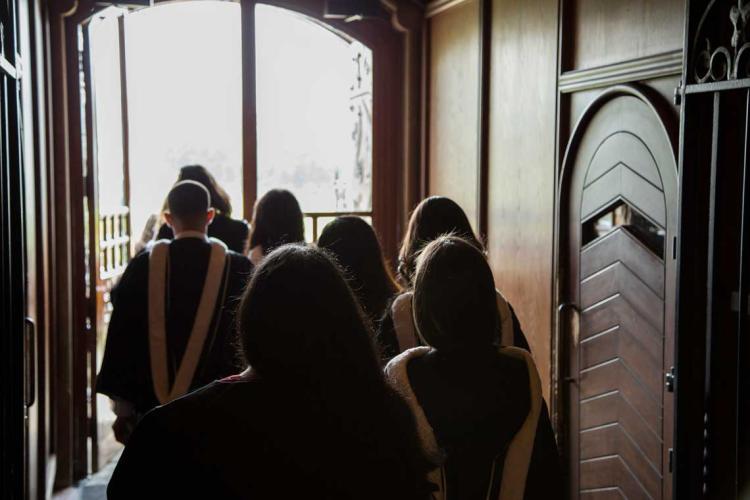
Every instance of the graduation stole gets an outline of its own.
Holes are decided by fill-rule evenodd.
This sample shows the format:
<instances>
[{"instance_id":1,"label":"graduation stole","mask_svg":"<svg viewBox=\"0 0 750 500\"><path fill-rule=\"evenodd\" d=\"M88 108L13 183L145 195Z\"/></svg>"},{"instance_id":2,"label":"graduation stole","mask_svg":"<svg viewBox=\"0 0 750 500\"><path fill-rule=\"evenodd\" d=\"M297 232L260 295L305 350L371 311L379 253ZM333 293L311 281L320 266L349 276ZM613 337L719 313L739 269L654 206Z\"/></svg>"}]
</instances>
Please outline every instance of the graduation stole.
<instances>
[{"instance_id":1,"label":"graduation stole","mask_svg":"<svg viewBox=\"0 0 750 500\"><path fill-rule=\"evenodd\" d=\"M538 423L542 407L542 391L540 378L531 354L523 349L514 347L500 347L500 353L524 361L528 370L530 397L530 409L521 427L513 437L506 451L505 455L499 494L496 500L523 500L528 472L532 457ZM437 467L429 473L428 478L439 489L432 494L434 500L446 500L450 499L443 466L445 455L438 443L433 429L412 388L408 376L407 367L410 360L424 355L431 351L432 347L422 346L407 350L391 360L385 368L386 377L404 399L415 417L418 434L423 450L429 459ZM493 462L486 499L492 500L490 496L494 481L495 462Z\"/></svg>"},{"instance_id":2,"label":"graduation stole","mask_svg":"<svg viewBox=\"0 0 750 500\"><path fill-rule=\"evenodd\" d=\"M413 301L413 292L405 292L397 297L394 301L391 307L391 312L395 331L399 346L400 352L417 346L419 341L423 345L429 345L422 337L416 325L416 321L414 317L412 301ZM501 333L500 344L504 346L514 346L514 331L512 315L508 302L500 292L496 290L496 298L498 310L501 321Z\"/></svg>"},{"instance_id":3,"label":"graduation stole","mask_svg":"<svg viewBox=\"0 0 750 500\"><path fill-rule=\"evenodd\" d=\"M166 331L166 303L167 273L170 241L164 240L157 241L150 250L149 263L148 292L149 303L148 310L150 359L154 392L160 404L165 404L187 393L190 387L197 368L214 314L226 263L226 245L215 239L210 239L211 248L205 281L189 339L184 354L177 370L171 390L169 386Z\"/></svg>"}]
</instances>

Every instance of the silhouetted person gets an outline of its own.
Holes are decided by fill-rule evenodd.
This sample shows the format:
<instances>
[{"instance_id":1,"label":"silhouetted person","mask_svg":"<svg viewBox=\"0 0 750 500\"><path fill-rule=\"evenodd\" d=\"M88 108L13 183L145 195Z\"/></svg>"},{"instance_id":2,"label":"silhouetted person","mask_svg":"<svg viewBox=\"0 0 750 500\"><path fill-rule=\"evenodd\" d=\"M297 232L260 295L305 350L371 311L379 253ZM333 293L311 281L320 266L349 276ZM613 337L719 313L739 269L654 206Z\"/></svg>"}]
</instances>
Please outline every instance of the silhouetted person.
<instances>
[{"instance_id":1,"label":"silhouetted person","mask_svg":"<svg viewBox=\"0 0 750 500\"><path fill-rule=\"evenodd\" d=\"M465 213L458 204L446 197L432 196L424 200L416 207L411 216L399 254L398 277L407 288L412 288L417 257L426 245L440 236L449 234L461 237L483 254L485 250L483 245L475 235ZM395 299L381 322L377 335L387 360L402 351L421 344L414 327L412 309L412 293L407 291ZM500 341L502 345L512 345L529 350L529 346L518 320L510 304L500 292L496 289L496 301L501 320Z\"/></svg>"},{"instance_id":2,"label":"silhouetted person","mask_svg":"<svg viewBox=\"0 0 750 500\"><path fill-rule=\"evenodd\" d=\"M209 193L203 185L194 181L181 181L174 186L168 196L167 220L176 235L174 241L162 240L153 243L131 261L113 293L113 312L109 326L104 356L97 382L97 391L111 397L115 402L115 413L119 416L113 426L117 440L126 442L138 418L153 407L167 402L209 382L236 372L238 365L236 353L234 310L250 274L252 266L246 256L227 250L225 243L206 237L206 231L214 216L214 211L210 208Z\"/></svg>"},{"instance_id":3,"label":"silhouetted person","mask_svg":"<svg viewBox=\"0 0 750 500\"><path fill-rule=\"evenodd\" d=\"M399 290L387 268L379 241L371 225L359 217L353 216L343 216L335 219L325 226L318 239L318 246L332 253L346 273L349 283L374 326L379 322L390 302Z\"/></svg>"},{"instance_id":4,"label":"silhouetted person","mask_svg":"<svg viewBox=\"0 0 750 500\"><path fill-rule=\"evenodd\" d=\"M303 215L297 200L290 191L282 189L272 189L265 193L256 203L254 207L250 243L250 260L257 265L263 258L267 254L277 247L290 243L301 243L305 240Z\"/></svg>"},{"instance_id":5,"label":"silhouetted person","mask_svg":"<svg viewBox=\"0 0 750 500\"><path fill-rule=\"evenodd\" d=\"M556 444L541 391L541 384L533 361L528 351L514 347L499 347L500 322L492 273L483 255L475 246L460 238L441 237L426 246L417 261L414 276L414 315L418 332L427 345L408 350L393 359L386 367L387 374L409 403L417 419L422 445L436 467L430 477L433 483L441 486L439 497L445 500L526 499L549 500L564 497Z\"/></svg>"},{"instance_id":6,"label":"silhouetted person","mask_svg":"<svg viewBox=\"0 0 750 500\"><path fill-rule=\"evenodd\" d=\"M211 384L189 395L152 411L139 423L114 472L108 490L110 499L152 497L172 498L271 499L428 499L430 486L425 477L429 465L420 448L414 420L405 402L387 383L379 366L365 316L336 264L320 249L288 244L270 253L255 270L239 309L241 346L249 367L244 373Z\"/></svg>"},{"instance_id":7,"label":"silhouetted person","mask_svg":"<svg viewBox=\"0 0 750 500\"><path fill-rule=\"evenodd\" d=\"M248 249L249 228L247 222L243 220L231 219L232 207L230 197L206 168L200 165L190 165L181 168L178 178L178 182L185 180L192 180L200 183L208 189L211 201L211 205L215 212L215 216L208 230L208 236L218 239L224 242L230 250L239 253L246 253ZM155 239L172 239L174 234L169 224L162 224Z\"/></svg>"}]
</instances>

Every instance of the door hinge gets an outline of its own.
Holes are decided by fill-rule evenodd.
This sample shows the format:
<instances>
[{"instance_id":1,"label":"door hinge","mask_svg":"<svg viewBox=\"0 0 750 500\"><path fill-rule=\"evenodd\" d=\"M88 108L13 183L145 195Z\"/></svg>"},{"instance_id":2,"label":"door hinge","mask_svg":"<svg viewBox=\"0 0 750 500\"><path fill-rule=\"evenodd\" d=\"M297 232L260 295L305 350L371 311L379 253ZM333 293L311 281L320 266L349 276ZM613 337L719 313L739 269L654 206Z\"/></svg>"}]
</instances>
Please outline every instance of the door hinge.
<instances>
[{"instance_id":1,"label":"door hinge","mask_svg":"<svg viewBox=\"0 0 750 500\"><path fill-rule=\"evenodd\" d=\"M674 452L674 449L669 447L668 452L668 472L671 473L673 472Z\"/></svg>"},{"instance_id":2,"label":"door hinge","mask_svg":"<svg viewBox=\"0 0 750 500\"><path fill-rule=\"evenodd\" d=\"M675 380L676 380L675 369L674 367L671 367L665 375L665 386L667 391L671 393L674 392Z\"/></svg>"}]
</instances>

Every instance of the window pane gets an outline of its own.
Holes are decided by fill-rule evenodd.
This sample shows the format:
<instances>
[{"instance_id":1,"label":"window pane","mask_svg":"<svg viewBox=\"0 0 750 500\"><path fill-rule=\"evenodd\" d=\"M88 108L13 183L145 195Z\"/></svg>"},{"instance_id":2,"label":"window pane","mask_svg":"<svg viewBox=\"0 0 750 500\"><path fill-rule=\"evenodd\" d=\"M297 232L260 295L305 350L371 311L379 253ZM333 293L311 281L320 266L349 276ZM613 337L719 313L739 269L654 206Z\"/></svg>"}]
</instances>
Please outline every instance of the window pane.
<instances>
[{"instance_id":1,"label":"window pane","mask_svg":"<svg viewBox=\"0 0 750 500\"><path fill-rule=\"evenodd\" d=\"M118 14L118 9L108 9L90 22L89 29L91 71L93 92L89 94L95 96L94 106L96 157L98 173L98 204L101 214L110 214L124 204L124 183L122 109Z\"/></svg>"},{"instance_id":2,"label":"window pane","mask_svg":"<svg viewBox=\"0 0 750 500\"><path fill-rule=\"evenodd\" d=\"M259 4L256 8L256 82L258 137L258 195L272 188L286 188L296 194L304 212L347 211L371 211L372 160L371 143L371 108L372 94L371 51L359 43L350 41L312 20L287 10Z\"/></svg>"},{"instance_id":3,"label":"window pane","mask_svg":"<svg viewBox=\"0 0 750 500\"><path fill-rule=\"evenodd\" d=\"M208 168L230 195L236 217L242 214L242 76L240 6L236 2L202 1L161 5L130 14L126 19L126 48L131 150L131 181L132 223L134 234L139 235L149 215L159 212L168 190L175 181L181 166L198 163Z\"/></svg>"}]
</instances>

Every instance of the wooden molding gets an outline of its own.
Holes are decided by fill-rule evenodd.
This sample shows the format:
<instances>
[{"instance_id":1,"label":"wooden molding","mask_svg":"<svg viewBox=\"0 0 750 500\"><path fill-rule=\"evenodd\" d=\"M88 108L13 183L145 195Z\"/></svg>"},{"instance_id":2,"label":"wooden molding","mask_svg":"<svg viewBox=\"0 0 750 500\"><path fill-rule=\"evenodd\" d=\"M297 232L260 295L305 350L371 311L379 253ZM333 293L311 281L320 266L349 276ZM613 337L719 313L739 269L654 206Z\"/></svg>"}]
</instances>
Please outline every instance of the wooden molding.
<instances>
[{"instance_id":1,"label":"wooden molding","mask_svg":"<svg viewBox=\"0 0 750 500\"><path fill-rule=\"evenodd\" d=\"M683 53L681 49L671 51L651 56L634 59L624 62L587 69L568 71L561 74L558 83L560 93L568 93L611 86L624 83L682 74Z\"/></svg>"},{"instance_id":2,"label":"wooden molding","mask_svg":"<svg viewBox=\"0 0 750 500\"><path fill-rule=\"evenodd\" d=\"M432 0L427 3L425 10L425 17L429 18L453 8L465 3L470 0Z\"/></svg>"}]
</instances>

